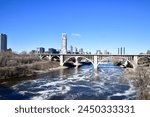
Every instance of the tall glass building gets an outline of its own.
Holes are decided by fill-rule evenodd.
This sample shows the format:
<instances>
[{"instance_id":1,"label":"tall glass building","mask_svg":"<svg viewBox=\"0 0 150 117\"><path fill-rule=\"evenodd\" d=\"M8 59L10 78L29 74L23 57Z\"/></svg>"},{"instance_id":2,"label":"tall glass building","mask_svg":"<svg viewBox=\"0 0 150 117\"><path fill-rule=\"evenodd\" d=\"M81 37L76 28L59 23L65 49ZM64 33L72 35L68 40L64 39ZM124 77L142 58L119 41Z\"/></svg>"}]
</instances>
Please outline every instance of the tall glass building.
<instances>
[{"instance_id":1,"label":"tall glass building","mask_svg":"<svg viewBox=\"0 0 150 117\"><path fill-rule=\"evenodd\" d=\"M0 34L0 52L4 52L7 51L7 35L5 34Z\"/></svg>"}]
</instances>

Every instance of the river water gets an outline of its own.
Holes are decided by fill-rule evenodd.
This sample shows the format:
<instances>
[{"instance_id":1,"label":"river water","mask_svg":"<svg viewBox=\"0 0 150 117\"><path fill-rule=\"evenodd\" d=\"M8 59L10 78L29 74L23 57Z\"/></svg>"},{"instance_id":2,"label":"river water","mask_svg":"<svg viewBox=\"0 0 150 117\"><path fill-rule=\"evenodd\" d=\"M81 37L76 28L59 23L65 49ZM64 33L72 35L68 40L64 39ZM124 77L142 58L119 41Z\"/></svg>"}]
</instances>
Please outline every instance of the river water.
<instances>
[{"instance_id":1,"label":"river water","mask_svg":"<svg viewBox=\"0 0 150 117\"><path fill-rule=\"evenodd\" d=\"M123 76L123 71L124 69L117 66L115 66L111 64L102 64L98 66L97 76L94 72L92 65L84 65L78 68L71 68L63 69L51 72L46 74L40 75L37 77L18 79L16 79L9 81L1 83L2 85L0 88L0 99L18 99L45 100L115 100L119 99L123 100L136 99L136 91L128 79Z\"/></svg>"}]
</instances>

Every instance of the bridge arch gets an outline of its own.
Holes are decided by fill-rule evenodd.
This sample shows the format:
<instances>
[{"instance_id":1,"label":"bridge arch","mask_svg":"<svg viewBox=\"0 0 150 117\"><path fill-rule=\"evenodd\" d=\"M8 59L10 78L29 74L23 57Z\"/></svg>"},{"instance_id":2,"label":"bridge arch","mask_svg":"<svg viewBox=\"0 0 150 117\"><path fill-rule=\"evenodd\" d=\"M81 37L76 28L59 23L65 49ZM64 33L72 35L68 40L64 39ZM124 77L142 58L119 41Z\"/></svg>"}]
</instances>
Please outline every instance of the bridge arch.
<instances>
[{"instance_id":1,"label":"bridge arch","mask_svg":"<svg viewBox=\"0 0 150 117\"><path fill-rule=\"evenodd\" d=\"M76 58L72 56L68 58L63 62L63 67L65 63L67 63L70 59L74 59Z\"/></svg>"},{"instance_id":2,"label":"bridge arch","mask_svg":"<svg viewBox=\"0 0 150 117\"><path fill-rule=\"evenodd\" d=\"M125 62L129 62L131 68L132 67L133 68L134 67L134 64L130 60L128 60L128 58L125 57L119 57L117 58L118 59L117 62L124 62L122 65L124 65L125 64ZM109 60L111 61L112 64L114 64L113 61L114 58L113 57L105 57L100 60L99 62L97 63L97 68L99 64L104 63L103 61L108 59L108 62L109 62ZM126 63L127 65L128 63ZM110 60L111 59L111 60Z\"/></svg>"},{"instance_id":3,"label":"bridge arch","mask_svg":"<svg viewBox=\"0 0 150 117\"><path fill-rule=\"evenodd\" d=\"M126 64L125 67L127 67L134 68L135 66L130 60L126 59L124 60L126 60L124 64Z\"/></svg>"},{"instance_id":4,"label":"bridge arch","mask_svg":"<svg viewBox=\"0 0 150 117\"><path fill-rule=\"evenodd\" d=\"M150 62L150 58L148 57L142 56L144 57L139 57L137 60L137 65L145 64Z\"/></svg>"},{"instance_id":5,"label":"bridge arch","mask_svg":"<svg viewBox=\"0 0 150 117\"><path fill-rule=\"evenodd\" d=\"M126 67L129 67L134 68L135 67L133 62L132 62L127 58L129 57L118 57L123 60L119 62L124 62L122 65Z\"/></svg>"},{"instance_id":6,"label":"bridge arch","mask_svg":"<svg viewBox=\"0 0 150 117\"><path fill-rule=\"evenodd\" d=\"M83 58L90 62L93 66L94 65L93 61L86 57L82 56L78 56L78 58Z\"/></svg>"},{"instance_id":7,"label":"bridge arch","mask_svg":"<svg viewBox=\"0 0 150 117\"><path fill-rule=\"evenodd\" d=\"M51 61L60 61L60 56L56 55L52 55L54 56L51 56Z\"/></svg>"},{"instance_id":8,"label":"bridge arch","mask_svg":"<svg viewBox=\"0 0 150 117\"><path fill-rule=\"evenodd\" d=\"M72 56L68 58L63 62L63 67L65 63L68 63L66 62L73 58L75 59L75 63L77 60L79 63L78 59L81 58L83 58L90 62L93 66L94 66L94 65L93 61L87 58L88 57L80 56Z\"/></svg>"},{"instance_id":9,"label":"bridge arch","mask_svg":"<svg viewBox=\"0 0 150 117\"><path fill-rule=\"evenodd\" d=\"M42 59L46 59L50 60L50 59L49 55L44 55L40 58Z\"/></svg>"},{"instance_id":10,"label":"bridge arch","mask_svg":"<svg viewBox=\"0 0 150 117\"><path fill-rule=\"evenodd\" d=\"M105 62L104 60L109 60L107 62L107 64L110 59L111 58L112 59L112 57L106 57L105 57L101 59L97 64L97 69L99 65ZM112 61L113 60L111 60L111 61Z\"/></svg>"}]
</instances>

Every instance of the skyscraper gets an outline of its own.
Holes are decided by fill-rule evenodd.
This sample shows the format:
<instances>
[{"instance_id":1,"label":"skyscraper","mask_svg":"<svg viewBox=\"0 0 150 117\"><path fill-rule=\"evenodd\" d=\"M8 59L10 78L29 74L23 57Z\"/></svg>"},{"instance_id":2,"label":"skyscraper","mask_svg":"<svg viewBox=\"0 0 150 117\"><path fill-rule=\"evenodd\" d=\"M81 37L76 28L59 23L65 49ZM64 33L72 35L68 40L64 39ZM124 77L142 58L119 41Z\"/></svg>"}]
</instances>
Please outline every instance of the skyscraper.
<instances>
[{"instance_id":1,"label":"skyscraper","mask_svg":"<svg viewBox=\"0 0 150 117\"><path fill-rule=\"evenodd\" d=\"M67 54L67 34L66 33L62 33L62 41L61 50L61 54Z\"/></svg>"},{"instance_id":2,"label":"skyscraper","mask_svg":"<svg viewBox=\"0 0 150 117\"><path fill-rule=\"evenodd\" d=\"M79 51L79 54L83 54L84 52L82 47Z\"/></svg>"},{"instance_id":3,"label":"skyscraper","mask_svg":"<svg viewBox=\"0 0 150 117\"><path fill-rule=\"evenodd\" d=\"M0 34L0 52L5 52L7 49L7 35L5 34Z\"/></svg>"},{"instance_id":4,"label":"skyscraper","mask_svg":"<svg viewBox=\"0 0 150 117\"><path fill-rule=\"evenodd\" d=\"M37 47L37 52L40 53L44 53L45 52L45 48L41 47L39 47L38 49Z\"/></svg>"},{"instance_id":5,"label":"skyscraper","mask_svg":"<svg viewBox=\"0 0 150 117\"><path fill-rule=\"evenodd\" d=\"M125 46L123 49L123 53L125 56Z\"/></svg>"},{"instance_id":6,"label":"skyscraper","mask_svg":"<svg viewBox=\"0 0 150 117\"><path fill-rule=\"evenodd\" d=\"M71 54L73 54L73 46L71 44L70 49Z\"/></svg>"},{"instance_id":7,"label":"skyscraper","mask_svg":"<svg viewBox=\"0 0 150 117\"><path fill-rule=\"evenodd\" d=\"M118 55L120 54L120 50L119 52L120 48L118 48Z\"/></svg>"},{"instance_id":8,"label":"skyscraper","mask_svg":"<svg viewBox=\"0 0 150 117\"><path fill-rule=\"evenodd\" d=\"M74 47L74 53L77 54L78 52L78 51L77 47Z\"/></svg>"},{"instance_id":9,"label":"skyscraper","mask_svg":"<svg viewBox=\"0 0 150 117\"><path fill-rule=\"evenodd\" d=\"M121 46L120 54L122 55L122 48Z\"/></svg>"},{"instance_id":10,"label":"skyscraper","mask_svg":"<svg viewBox=\"0 0 150 117\"><path fill-rule=\"evenodd\" d=\"M110 53L106 50L104 50L104 55L106 55Z\"/></svg>"}]
</instances>

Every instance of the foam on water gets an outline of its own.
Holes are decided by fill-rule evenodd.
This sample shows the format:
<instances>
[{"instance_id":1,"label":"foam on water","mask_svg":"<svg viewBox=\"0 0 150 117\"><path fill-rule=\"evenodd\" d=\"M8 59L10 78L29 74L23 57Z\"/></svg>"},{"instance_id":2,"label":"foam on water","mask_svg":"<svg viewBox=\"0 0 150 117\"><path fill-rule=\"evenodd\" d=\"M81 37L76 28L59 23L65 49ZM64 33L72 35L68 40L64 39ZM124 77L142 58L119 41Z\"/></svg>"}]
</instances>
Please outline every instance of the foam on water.
<instances>
[{"instance_id":1,"label":"foam on water","mask_svg":"<svg viewBox=\"0 0 150 117\"><path fill-rule=\"evenodd\" d=\"M33 80L27 80L13 86L12 88L19 93L30 97L30 99L36 100L51 99L111 99L115 97L124 97L120 99L132 99L132 96L135 96L135 90L131 83L132 82L124 83L120 82L121 77L122 73L120 69L117 67L108 69L106 68L99 68L99 76L95 79L93 76L93 69L90 67L83 66L78 69L69 69L69 71L63 73L62 71L61 75L55 74L57 75L52 74L54 75L49 74L45 76L43 76Z\"/></svg>"},{"instance_id":2,"label":"foam on water","mask_svg":"<svg viewBox=\"0 0 150 117\"><path fill-rule=\"evenodd\" d=\"M48 99L53 96L57 95L58 94L66 94L69 90L70 92L70 87L68 86L63 85L65 86L61 86L54 89L50 89L37 92L39 95L37 96L32 97L31 99L36 99L34 100L38 99L36 100Z\"/></svg>"}]
</instances>

